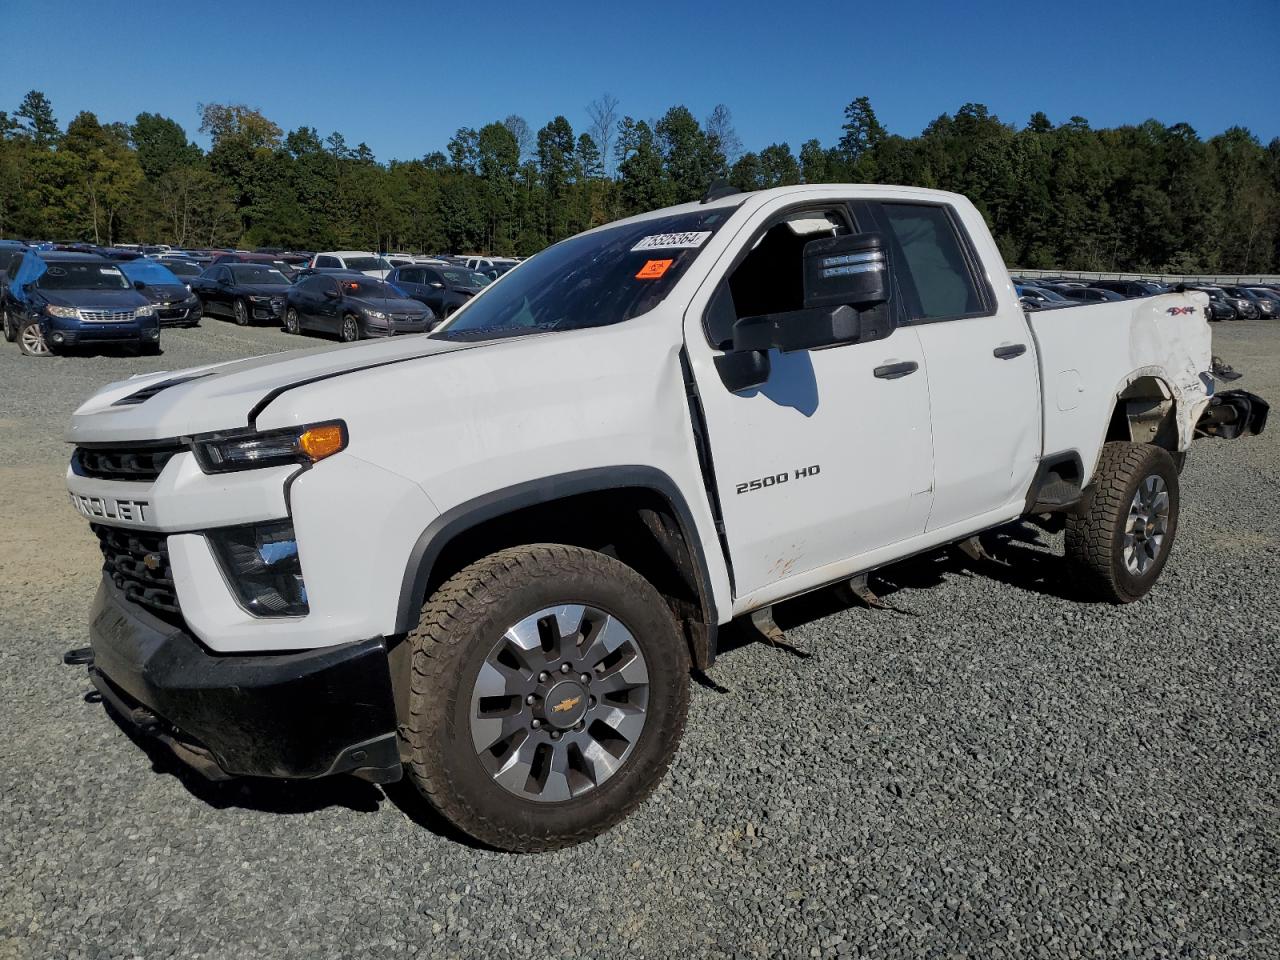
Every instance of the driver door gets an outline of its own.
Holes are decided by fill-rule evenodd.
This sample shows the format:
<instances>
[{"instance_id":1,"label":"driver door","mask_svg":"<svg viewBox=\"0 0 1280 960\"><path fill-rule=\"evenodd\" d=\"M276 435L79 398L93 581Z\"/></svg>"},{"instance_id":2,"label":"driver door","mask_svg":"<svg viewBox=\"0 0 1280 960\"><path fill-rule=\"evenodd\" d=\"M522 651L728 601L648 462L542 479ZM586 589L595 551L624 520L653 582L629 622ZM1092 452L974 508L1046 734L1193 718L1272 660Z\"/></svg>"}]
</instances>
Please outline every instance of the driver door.
<instances>
[{"instance_id":1,"label":"driver door","mask_svg":"<svg viewBox=\"0 0 1280 960\"><path fill-rule=\"evenodd\" d=\"M715 266L686 312L685 339L702 410L735 587L735 613L744 611L839 576L855 559L924 533L933 496L932 442L925 359L915 328L898 326L882 339L786 353L769 350L770 375L762 386L734 392L722 377L715 360L731 352L733 325L740 317L801 309L804 297L801 255L807 241L851 232L857 227L845 203L798 206L781 201L757 212Z\"/></svg>"}]
</instances>

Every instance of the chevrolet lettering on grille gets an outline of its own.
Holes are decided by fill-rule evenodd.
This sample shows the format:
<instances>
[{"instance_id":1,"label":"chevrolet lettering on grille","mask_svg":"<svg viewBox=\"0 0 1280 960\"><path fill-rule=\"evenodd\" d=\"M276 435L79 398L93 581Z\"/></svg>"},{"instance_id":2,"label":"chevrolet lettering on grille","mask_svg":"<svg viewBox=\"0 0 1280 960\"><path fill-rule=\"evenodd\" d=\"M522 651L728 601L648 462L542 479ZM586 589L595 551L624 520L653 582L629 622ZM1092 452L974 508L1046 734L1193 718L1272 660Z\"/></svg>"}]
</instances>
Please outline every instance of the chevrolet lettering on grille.
<instances>
[{"instance_id":1,"label":"chevrolet lettering on grille","mask_svg":"<svg viewBox=\"0 0 1280 960\"><path fill-rule=\"evenodd\" d=\"M145 523L150 519L151 504L147 501L90 496L73 493L70 496L73 504L82 515L89 519L110 519L124 522Z\"/></svg>"}]
</instances>

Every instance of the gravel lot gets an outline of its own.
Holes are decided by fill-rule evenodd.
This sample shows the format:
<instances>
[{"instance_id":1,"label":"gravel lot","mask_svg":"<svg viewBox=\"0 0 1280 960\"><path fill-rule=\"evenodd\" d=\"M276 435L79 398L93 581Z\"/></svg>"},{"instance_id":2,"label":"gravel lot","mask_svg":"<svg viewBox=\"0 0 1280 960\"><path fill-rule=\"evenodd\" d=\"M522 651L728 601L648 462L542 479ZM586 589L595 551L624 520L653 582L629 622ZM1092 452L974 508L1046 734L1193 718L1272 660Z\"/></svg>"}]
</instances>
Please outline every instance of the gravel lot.
<instances>
[{"instance_id":1,"label":"gravel lot","mask_svg":"<svg viewBox=\"0 0 1280 960\"><path fill-rule=\"evenodd\" d=\"M1280 422L1265 437L1233 443L1199 442L1187 465L1179 542L1159 586L1144 602L1122 609L1079 603L1060 580L1055 539L1015 526L1000 547L1010 569L962 563L952 551L924 557L872 578L895 611L846 608L828 591L778 611L793 650L734 637L708 681L695 686L687 735L667 783L623 826L587 845L549 855L515 856L478 849L446 831L402 784L386 792L358 781L212 786L131 742L85 694L85 671L60 664L63 650L86 643L85 622L100 563L88 529L65 501L63 427L74 406L99 384L132 373L296 347L284 333L208 320L197 330L165 332L163 358L85 357L30 361L0 342L0 584L0 958L107 957L596 956L1212 957L1280 955L1280 692L1275 568L1280 560ZM1247 375L1238 385L1280 400L1280 322L1217 325L1217 351Z\"/></svg>"}]
</instances>

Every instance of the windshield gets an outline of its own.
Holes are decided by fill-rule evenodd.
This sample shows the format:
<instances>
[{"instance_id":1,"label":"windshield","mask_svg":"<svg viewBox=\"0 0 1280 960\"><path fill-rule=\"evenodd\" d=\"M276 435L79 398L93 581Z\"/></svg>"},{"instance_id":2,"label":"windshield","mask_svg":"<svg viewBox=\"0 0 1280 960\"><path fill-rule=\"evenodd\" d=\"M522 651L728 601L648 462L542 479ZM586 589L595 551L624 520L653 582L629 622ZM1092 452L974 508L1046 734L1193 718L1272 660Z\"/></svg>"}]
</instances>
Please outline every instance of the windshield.
<instances>
[{"instance_id":1,"label":"windshield","mask_svg":"<svg viewBox=\"0 0 1280 960\"><path fill-rule=\"evenodd\" d=\"M378 257L343 257L347 269L358 271L379 270L387 270L391 269L390 264L382 258Z\"/></svg>"},{"instance_id":2,"label":"windshield","mask_svg":"<svg viewBox=\"0 0 1280 960\"><path fill-rule=\"evenodd\" d=\"M237 283L244 284L280 285L288 286L291 282L278 268L243 264L230 267Z\"/></svg>"},{"instance_id":3,"label":"windshield","mask_svg":"<svg viewBox=\"0 0 1280 960\"><path fill-rule=\"evenodd\" d=\"M177 276L198 276L202 271L201 267L197 264L181 261L165 261L165 267L171 272Z\"/></svg>"},{"instance_id":4,"label":"windshield","mask_svg":"<svg viewBox=\"0 0 1280 960\"><path fill-rule=\"evenodd\" d=\"M467 288L480 288L492 282L489 278L477 272L463 269L456 269L450 270L442 269L438 271L450 285Z\"/></svg>"},{"instance_id":5,"label":"windshield","mask_svg":"<svg viewBox=\"0 0 1280 960\"><path fill-rule=\"evenodd\" d=\"M47 261L45 272L40 276L36 284L43 290L114 290L130 288L131 284L117 266L104 261L73 262L69 261Z\"/></svg>"},{"instance_id":6,"label":"windshield","mask_svg":"<svg viewBox=\"0 0 1280 960\"><path fill-rule=\"evenodd\" d=\"M536 255L487 293L478 297L432 336L459 339L576 329L614 324L645 313L659 303L713 235L738 208L724 207L618 225L565 240Z\"/></svg>"},{"instance_id":7,"label":"windshield","mask_svg":"<svg viewBox=\"0 0 1280 960\"><path fill-rule=\"evenodd\" d=\"M121 271L131 280L138 281L153 285L177 285L179 281L172 271L166 266L154 261L142 259L120 264Z\"/></svg>"},{"instance_id":8,"label":"windshield","mask_svg":"<svg viewBox=\"0 0 1280 960\"><path fill-rule=\"evenodd\" d=\"M343 292L348 296L366 298L403 299L404 295L399 289L378 279L370 278L363 278L358 280L340 279Z\"/></svg>"}]
</instances>

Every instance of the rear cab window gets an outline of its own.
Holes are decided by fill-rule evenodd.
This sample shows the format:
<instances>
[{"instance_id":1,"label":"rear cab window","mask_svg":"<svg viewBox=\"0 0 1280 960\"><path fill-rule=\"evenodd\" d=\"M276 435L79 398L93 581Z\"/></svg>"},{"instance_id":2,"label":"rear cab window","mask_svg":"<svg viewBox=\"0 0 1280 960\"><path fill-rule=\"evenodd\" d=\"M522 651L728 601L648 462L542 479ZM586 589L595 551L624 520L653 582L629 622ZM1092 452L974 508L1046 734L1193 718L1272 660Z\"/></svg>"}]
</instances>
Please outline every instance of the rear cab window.
<instances>
[{"instance_id":1,"label":"rear cab window","mask_svg":"<svg viewBox=\"0 0 1280 960\"><path fill-rule=\"evenodd\" d=\"M891 236L898 284L906 301L911 320L920 323L985 315L994 312L994 298L987 285L976 273L976 259L968 240L951 210L946 205L903 202L882 202L875 205L882 229Z\"/></svg>"}]
</instances>

